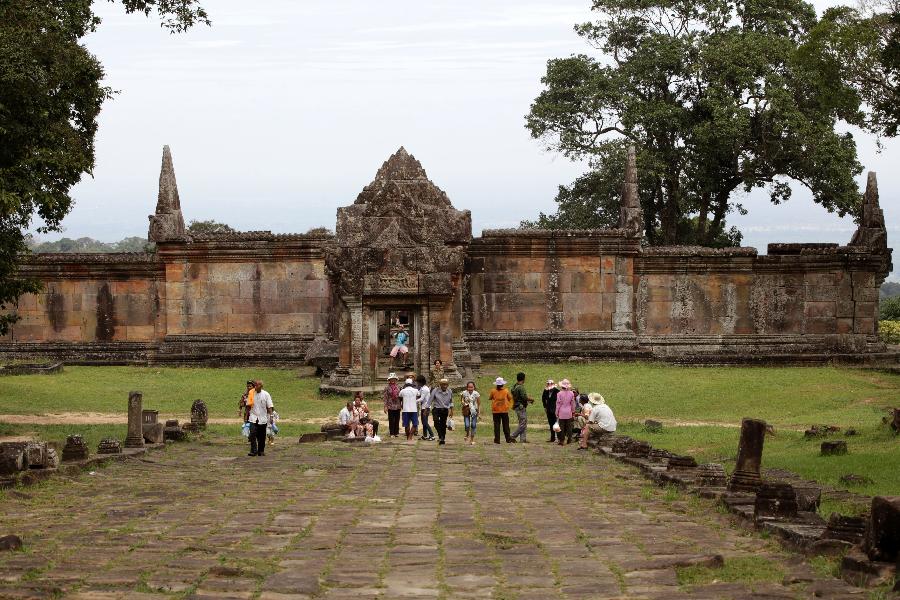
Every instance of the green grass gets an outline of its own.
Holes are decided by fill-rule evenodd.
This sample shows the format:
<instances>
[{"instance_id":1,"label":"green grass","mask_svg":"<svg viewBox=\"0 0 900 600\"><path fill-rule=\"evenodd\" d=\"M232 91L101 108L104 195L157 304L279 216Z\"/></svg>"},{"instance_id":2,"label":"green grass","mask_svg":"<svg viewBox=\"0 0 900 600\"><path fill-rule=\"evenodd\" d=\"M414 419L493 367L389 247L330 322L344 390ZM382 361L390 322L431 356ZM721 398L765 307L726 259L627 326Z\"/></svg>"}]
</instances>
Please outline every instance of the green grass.
<instances>
[{"instance_id":1,"label":"green grass","mask_svg":"<svg viewBox=\"0 0 900 600\"><path fill-rule=\"evenodd\" d=\"M765 437L762 468L778 468L793 471L807 478L836 487L868 495L881 494L900 495L900 439L873 418L869 425L856 427L860 435L847 438L850 453L840 456L820 456L820 439L806 440L801 432L776 428L775 435ZM738 428L706 426L666 427L660 433L647 433L639 422L620 424L619 431L650 442L653 446L679 453L692 455L700 462L721 462L729 472L733 469L740 433ZM870 485L847 487L838 481L841 475L853 473L870 477L874 482ZM846 506L825 505L821 511L828 515L832 509L845 514L859 512Z\"/></svg>"},{"instance_id":2,"label":"green grass","mask_svg":"<svg viewBox=\"0 0 900 600\"><path fill-rule=\"evenodd\" d=\"M723 567L713 568L701 566L682 567L676 568L676 572L679 585L686 586L695 586L711 584L715 581L727 583L739 583L748 584L766 582L779 582L783 580L785 574L779 565L768 558L756 556L726 558Z\"/></svg>"},{"instance_id":3,"label":"green grass","mask_svg":"<svg viewBox=\"0 0 900 600\"><path fill-rule=\"evenodd\" d=\"M478 433L483 442L493 434L486 397L495 376L501 375L511 382L519 370L527 372L526 388L536 401L529 410L531 424L548 427L539 399L544 380L568 377L583 392L602 392L620 422L620 431L648 440L656 447L693 455L701 462L716 461L731 469L737 448L740 418L748 416L764 419L775 427L775 435L767 438L762 466L783 468L840 488L837 479L848 472L873 478L873 485L850 488L864 494L900 494L900 437L892 435L880 422L886 408L900 403L900 375L870 370L827 367L684 367L650 363L534 364L485 365L477 382L485 398ZM281 416L296 422L282 425L283 438L318 428L309 421L336 416L344 399L318 395L318 378L299 378L293 370L248 368L72 367L57 375L29 375L0 379L0 414L113 413L124 416L129 390L143 391L145 408L159 409L161 418L186 416L194 398L206 401L211 419L237 417L237 402L248 378L263 378ZM0 436L34 433L45 439L64 440L66 433L82 433L93 448L103 436L124 438L124 425L0 425ZM856 428L860 435L847 439L851 451L845 456L819 457L819 440L803 440L802 429L816 423ZM661 432L646 431L641 424L647 417L661 420L666 424ZM369 399L375 417L383 421L379 394ZM237 436L237 426L212 426L213 431ZM529 435L531 442L541 442L547 429ZM457 432L462 433L462 417L456 414ZM676 426L675 423L701 423L697 426Z\"/></svg>"},{"instance_id":4,"label":"green grass","mask_svg":"<svg viewBox=\"0 0 900 600\"><path fill-rule=\"evenodd\" d=\"M478 380L479 389L489 391L494 377L500 375L512 383L518 370L527 373L526 387L536 402L533 408L537 416L540 412L540 394L545 380L567 378L582 392L600 392L613 409L620 422L654 417L667 421L696 421L710 423L739 424L743 416L759 417L779 427L807 427L814 424L831 424L858 427L880 418L884 407L900 404L900 375L870 370L829 367L686 367L650 363L534 364L485 365Z\"/></svg>"},{"instance_id":5,"label":"green grass","mask_svg":"<svg viewBox=\"0 0 900 600\"><path fill-rule=\"evenodd\" d=\"M319 380L315 378L299 378L295 371L284 369L234 368L104 367L67 366L60 375L27 375L7 377L0 381L0 414L36 414L77 412L126 413L129 392L135 390L143 392L143 408L160 410L161 415L189 414L192 401L199 398L207 403L210 418L237 417L238 400L246 388L246 380L253 378L263 379L281 416L319 417L337 413L339 409L331 409L340 402L333 397L320 397L318 393Z\"/></svg>"}]
</instances>

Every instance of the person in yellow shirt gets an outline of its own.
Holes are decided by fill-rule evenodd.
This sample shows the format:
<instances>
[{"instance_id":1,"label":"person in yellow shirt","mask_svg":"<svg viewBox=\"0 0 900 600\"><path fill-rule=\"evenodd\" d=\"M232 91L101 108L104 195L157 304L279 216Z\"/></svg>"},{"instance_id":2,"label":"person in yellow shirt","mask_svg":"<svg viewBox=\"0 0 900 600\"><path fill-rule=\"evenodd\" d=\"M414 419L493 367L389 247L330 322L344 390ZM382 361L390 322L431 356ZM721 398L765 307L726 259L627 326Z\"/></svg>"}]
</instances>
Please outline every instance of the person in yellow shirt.
<instances>
[{"instance_id":1,"label":"person in yellow shirt","mask_svg":"<svg viewBox=\"0 0 900 600\"><path fill-rule=\"evenodd\" d=\"M505 437L507 443L515 443L516 441L510 437L510 431L509 416L508 412L513 404L513 398L509 390L505 388L506 382L501 376L495 379L495 388L491 390L489 397L491 405L492 411L494 430L494 444L500 444L500 427L502 426Z\"/></svg>"}]
</instances>

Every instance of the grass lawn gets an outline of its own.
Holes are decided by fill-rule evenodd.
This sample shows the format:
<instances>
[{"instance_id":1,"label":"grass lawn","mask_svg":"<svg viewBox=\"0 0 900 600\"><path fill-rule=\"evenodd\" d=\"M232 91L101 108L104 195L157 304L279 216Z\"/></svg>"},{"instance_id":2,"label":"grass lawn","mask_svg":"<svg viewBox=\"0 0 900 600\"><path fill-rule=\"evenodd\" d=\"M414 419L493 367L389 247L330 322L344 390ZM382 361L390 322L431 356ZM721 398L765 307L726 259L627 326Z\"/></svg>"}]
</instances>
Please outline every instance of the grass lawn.
<instances>
[{"instance_id":1,"label":"grass lawn","mask_svg":"<svg viewBox=\"0 0 900 600\"><path fill-rule=\"evenodd\" d=\"M900 494L900 437L894 436L879 422L887 407L900 404L900 375L868 370L838 368L684 367L648 363L532 364L486 365L476 383L485 396L497 374L512 382L517 371L526 371L528 393L538 401L529 410L531 424L544 427L530 436L532 442L543 443L547 425L539 400L544 380L567 377L583 392L602 392L619 420L622 433L636 435L661 448L694 455L701 461L720 461L731 469L736 451L741 417L760 417L774 426L776 434L766 439L763 467L780 467L837 487L839 476L850 472L870 477L875 483L855 490L867 494ZM293 370L239 368L67 367L62 375L31 375L0 378L0 414L110 413L124 416L129 390L141 390L145 408L159 409L161 418L186 416L194 398L206 401L211 418L237 418L237 401L248 377L263 378L281 416L295 422L282 424L283 439L318 428L314 420L336 416L344 399L318 395L318 379L297 377ZM124 437L124 425L17 425L0 421L0 436L34 433L46 439L63 439L67 433L83 433L92 448L104 436ZM847 439L850 449L848 456L819 457L819 440L804 441L801 430L816 423L856 428L861 435ZM644 432L640 423L649 417L661 420L667 425L661 433ZM485 407L478 434L485 441L491 434L489 408ZM211 434L237 435L237 425L211 425ZM380 418L380 401L372 397L376 418Z\"/></svg>"}]
</instances>

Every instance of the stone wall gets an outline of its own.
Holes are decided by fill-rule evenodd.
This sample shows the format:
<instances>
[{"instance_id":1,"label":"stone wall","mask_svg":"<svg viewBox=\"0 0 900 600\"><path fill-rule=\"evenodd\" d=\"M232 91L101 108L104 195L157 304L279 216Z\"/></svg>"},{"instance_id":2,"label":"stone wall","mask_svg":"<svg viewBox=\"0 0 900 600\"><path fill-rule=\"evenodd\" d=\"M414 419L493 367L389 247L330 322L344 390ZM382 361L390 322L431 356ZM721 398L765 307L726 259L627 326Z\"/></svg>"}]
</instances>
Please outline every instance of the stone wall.
<instances>
[{"instance_id":1,"label":"stone wall","mask_svg":"<svg viewBox=\"0 0 900 600\"><path fill-rule=\"evenodd\" d=\"M754 248L645 247L634 154L631 150L624 179L620 224L616 229L579 231L489 230L473 240L469 212L456 210L445 193L428 179L422 166L402 148L390 158L353 204L338 211L338 234L274 235L268 232L191 235L185 227L169 148L164 149L156 214L150 216L149 238L158 244L155 254L39 255L27 259L21 271L44 282L44 292L21 297L15 310L21 319L0 342L0 358L53 358L71 363L298 364L316 338L336 355L316 357L323 364L337 364L332 379L346 386L371 383L381 365L375 313L392 307L410 311L420 339L414 354L422 369L440 357L449 373L461 373L485 360L640 358L699 363L861 361L886 352L877 337L877 289L892 266L874 173L869 175L857 230L849 244L771 244L763 257Z\"/></svg>"}]
</instances>

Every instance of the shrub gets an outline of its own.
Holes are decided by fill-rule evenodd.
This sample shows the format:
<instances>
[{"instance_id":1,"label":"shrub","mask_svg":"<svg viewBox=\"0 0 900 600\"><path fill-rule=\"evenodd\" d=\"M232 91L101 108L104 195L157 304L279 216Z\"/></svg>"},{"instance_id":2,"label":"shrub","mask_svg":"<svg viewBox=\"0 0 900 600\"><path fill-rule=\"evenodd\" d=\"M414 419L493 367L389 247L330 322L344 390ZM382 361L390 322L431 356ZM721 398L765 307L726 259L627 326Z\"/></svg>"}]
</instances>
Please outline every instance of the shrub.
<instances>
[{"instance_id":1,"label":"shrub","mask_svg":"<svg viewBox=\"0 0 900 600\"><path fill-rule=\"evenodd\" d=\"M888 321L900 321L900 296L888 298L879 300L879 307L880 319Z\"/></svg>"},{"instance_id":2,"label":"shrub","mask_svg":"<svg viewBox=\"0 0 900 600\"><path fill-rule=\"evenodd\" d=\"M888 344L900 344L900 319L896 320L883 320L879 322L879 334L882 341Z\"/></svg>"}]
</instances>

